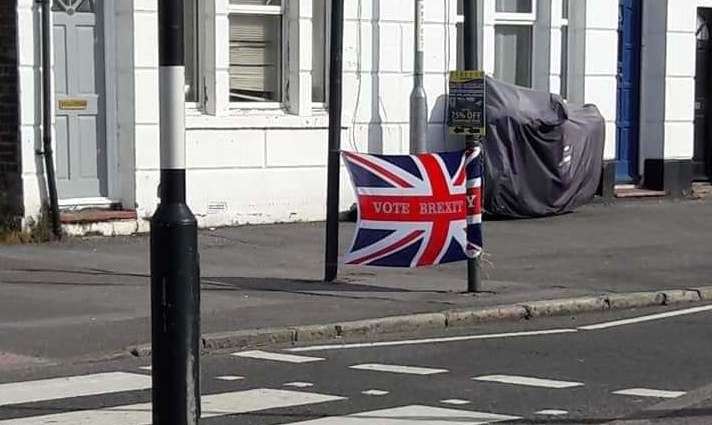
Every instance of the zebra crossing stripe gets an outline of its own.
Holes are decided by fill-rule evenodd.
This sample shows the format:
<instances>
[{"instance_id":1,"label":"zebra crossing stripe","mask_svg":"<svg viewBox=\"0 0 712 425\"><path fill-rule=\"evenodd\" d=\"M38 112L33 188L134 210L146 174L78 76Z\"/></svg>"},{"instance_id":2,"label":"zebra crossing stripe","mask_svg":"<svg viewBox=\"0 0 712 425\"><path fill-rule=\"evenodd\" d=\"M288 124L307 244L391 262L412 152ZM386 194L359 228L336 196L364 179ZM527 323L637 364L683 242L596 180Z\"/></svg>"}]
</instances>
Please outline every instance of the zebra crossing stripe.
<instances>
[{"instance_id":1,"label":"zebra crossing stripe","mask_svg":"<svg viewBox=\"0 0 712 425\"><path fill-rule=\"evenodd\" d=\"M238 357L267 360L294 363L305 363L324 360L324 358L317 357L303 356L288 354L274 353L258 350L254 350L250 351L246 351L234 353L231 355Z\"/></svg>"},{"instance_id":2,"label":"zebra crossing stripe","mask_svg":"<svg viewBox=\"0 0 712 425\"><path fill-rule=\"evenodd\" d=\"M151 377L143 374L136 374L120 372L112 372L78 376L9 383L0 385L0 406L6 405L28 403L57 399L87 396L109 393L147 389L151 389Z\"/></svg>"},{"instance_id":3,"label":"zebra crossing stripe","mask_svg":"<svg viewBox=\"0 0 712 425\"><path fill-rule=\"evenodd\" d=\"M255 389L250 390L202 396L202 417L206 418L245 413L263 410L321 403L332 401L343 400L344 397L322 394L270 389ZM0 420L0 425L143 425L152 423L151 403L146 403L120 406L93 410L89 410L5 420Z\"/></svg>"},{"instance_id":4,"label":"zebra crossing stripe","mask_svg":"<svg viewBox=\"0 0 712 425\"><path fill-rule=\"evenodd\" d=\"M676 391L662 390L643 388L632 388L629 389L614 391L613 394L624 395L637 396L642 397L665 398L676 398L682 396L687 393L683 391Z\"/></svg>"},{"instance_id":5,"label":"zebra crossing stripe","mask_svg":"<svg viewBox=\"0 0 712 425\"><path fill-rule=\"evenodd\" d=\"M425 375L429 375L442 373L446 373L449 371L445 369L439 369L419 367L384 364L360 364L358 365L348 366L353 369L374 371L406 374Z\"/></svg>"},{"instance_id":6,"label":"zebra crossing stripe","mask_svg":"<svg viewBox=\"0 0 712 425\"><path fill-rule=\"evenodd\" d=\"M489 424L520 419L519 417L474 411L442 408L419 405L411 405L394 408L358 413L346 416L330 417L292 423L287 425L370 425L374 424L383 425L471 425Z\"/></svg>"},{"instance_id":7,"label":"zebra crossing stripe","mask_svg":"<svg viewBox=\"0 0 712 425\"><path fill-rule=\"evenodd\" d=\"M560 389L581 386L585 385L579 382L565 381L538 378L522 376L504 375L488 375L486 376L481 376L472 378L473 380L489 382L493 382L510 384L528 386L550 388Z\"/></svg>"}]
</instances>

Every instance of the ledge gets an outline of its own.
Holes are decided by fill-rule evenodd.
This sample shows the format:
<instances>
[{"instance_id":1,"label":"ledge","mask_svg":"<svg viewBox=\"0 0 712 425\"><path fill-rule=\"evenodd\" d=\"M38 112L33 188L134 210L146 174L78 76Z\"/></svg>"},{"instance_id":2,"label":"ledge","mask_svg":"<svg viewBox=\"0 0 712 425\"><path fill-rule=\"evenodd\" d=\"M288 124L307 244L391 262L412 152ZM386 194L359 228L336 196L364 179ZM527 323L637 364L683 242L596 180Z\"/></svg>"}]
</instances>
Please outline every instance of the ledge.
<instances>
[{"instance_id":1,"label":"ledge","mask_svg":"<svg viewBox=\"0 0 712 425\"><path fill-rule=\"evenodd\" d=\"M137 220L137 214L135 210L122 210L88 209L74 212L60 212L60 220L62 224L77 224L102 222L121 220Z\"/></svg>"},{"instance_id":2,"label":"ledge","mask_svg":"<svg viewBox=\"0 0 712 425\"><path fill-rule=\"evenodd\" d=\"M301 116L289 114L281 110L257 110L232 110L227 115L216 116L195 112L186 114L186 130L241 129L258 129L262 130L273 129L328 129L328 114L320 113L310 116ZM342 129L347 129L347 126L342 125Z\"/></svg>"}]
</instances>

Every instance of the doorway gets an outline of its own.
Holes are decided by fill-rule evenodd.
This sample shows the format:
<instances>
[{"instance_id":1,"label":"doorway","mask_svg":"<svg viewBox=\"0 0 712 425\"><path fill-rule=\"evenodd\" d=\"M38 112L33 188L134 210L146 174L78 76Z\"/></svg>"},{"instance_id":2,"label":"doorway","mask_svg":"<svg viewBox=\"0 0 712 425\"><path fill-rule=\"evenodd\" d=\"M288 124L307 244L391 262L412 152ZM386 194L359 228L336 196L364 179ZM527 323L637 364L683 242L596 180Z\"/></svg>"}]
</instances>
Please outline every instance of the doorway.
<instances>
[{"instance_id":1,"label":"doorway","mask_svg":"<svg viewBox=\"0 0 712 425\"><path fill-rule=\"evenodd\" d=\"M641 47L642 13L642 0L619 0L618 57L617 91L616 148L616 182L623 183L637 183L639 179L638 165L639 157L638 150L639 146L640 82Z\"/></svg>"},{"instance_id":2,"label":"doorway","mask_svg":"<svg viewBox=\"0 0 712 425\"><path fill-rule=\"evenodd\" d=\"M694 180L709 181L712 176L712 82L709 73L712 69L712 47L710 40L712 21L712 8L697 8L696 52L695 103L694 132L694 146L692 163Z\"/></svg>"},{"instance_id":3,"label":"doorway","mask_svg":"<svg viewBox=\"0 0 712 425\"><path fill-rule=\"evenodd\" d=\"M105 97L104 50L102 22L102 1L88 0L53 0L52 5L55 84L56 172L59 199L70 199L103 198L108 196L108 174L105 114L106 101Z\"/></svg>"}]
</instances>

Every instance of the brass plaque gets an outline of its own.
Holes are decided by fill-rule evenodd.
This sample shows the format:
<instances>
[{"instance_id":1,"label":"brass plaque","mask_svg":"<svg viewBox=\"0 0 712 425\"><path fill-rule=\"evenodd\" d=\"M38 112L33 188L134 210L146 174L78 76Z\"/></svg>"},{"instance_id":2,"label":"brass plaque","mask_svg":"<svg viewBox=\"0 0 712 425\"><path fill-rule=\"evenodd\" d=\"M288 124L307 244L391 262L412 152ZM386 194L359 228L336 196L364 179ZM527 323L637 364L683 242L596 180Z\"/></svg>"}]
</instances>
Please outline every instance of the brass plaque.
<instances>
[{"instance_id":1,"label":"brass plaque","mask_svg":"<svg viewBox=\"0 0 712 425\"><path fill-rule=\"evenodd\" d=\"M88 105L87 99L78 99L65 99L59 100L59 109L64 110L86 110Z\"/></svg>"}]
</instances>

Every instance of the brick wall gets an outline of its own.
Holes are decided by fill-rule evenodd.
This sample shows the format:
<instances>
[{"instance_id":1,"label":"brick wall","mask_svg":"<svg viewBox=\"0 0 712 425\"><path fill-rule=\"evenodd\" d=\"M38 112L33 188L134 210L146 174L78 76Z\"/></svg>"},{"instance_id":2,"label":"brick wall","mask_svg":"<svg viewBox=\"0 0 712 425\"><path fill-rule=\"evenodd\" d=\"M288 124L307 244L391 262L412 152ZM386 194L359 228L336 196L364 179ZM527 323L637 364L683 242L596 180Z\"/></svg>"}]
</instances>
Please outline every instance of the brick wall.
<instances>
[{"instance_id":1,"label":"brick wall","mask_svg":"<svg viewBox=\"0 0 712 425\"><path fill-rule=\"evenodd\" d=\"M0 215L17 214L21 209L21 189L19 137L18 133L19 123L18 66L16 35L17 18L16 9L17 5L16 0L5 0L0 2Z\"/></svg>"}]
</instances>

